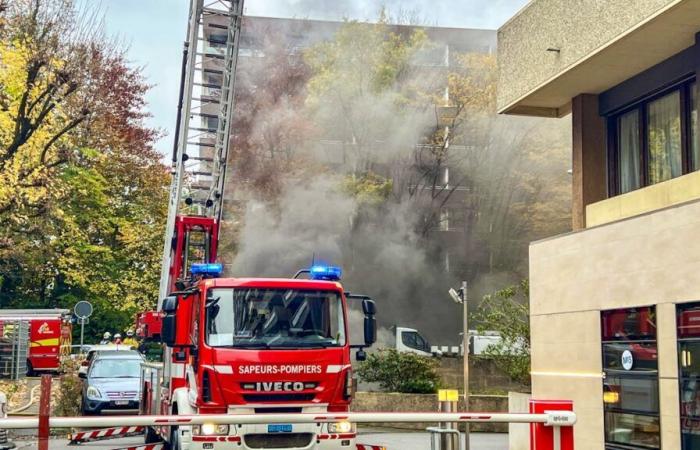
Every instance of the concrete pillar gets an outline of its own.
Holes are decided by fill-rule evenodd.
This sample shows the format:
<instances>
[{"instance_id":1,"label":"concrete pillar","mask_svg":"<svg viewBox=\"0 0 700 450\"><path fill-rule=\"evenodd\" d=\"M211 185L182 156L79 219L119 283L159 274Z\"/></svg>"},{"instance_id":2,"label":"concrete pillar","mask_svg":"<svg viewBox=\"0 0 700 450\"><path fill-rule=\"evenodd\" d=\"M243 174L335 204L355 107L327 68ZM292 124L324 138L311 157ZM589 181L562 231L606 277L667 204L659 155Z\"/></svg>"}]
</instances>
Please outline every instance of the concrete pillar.
<instances>
[{"instance_id":1,"label":"concrete pillar","mask_svg":"<svg viewBox=\"0 0 700 450\"><path fill-rule=\"evenodd\" d=\"M676 320L676 305L672 303L664 303L656 306L658 372L659 370L659 394L662 449L681 449L680 434L680 416L679 409L680 401L679 397L677 329Z\"/></svg>"},{"instance_id":2,"label":"concrete pillar","mask_svg":"<svg viewBox=\"0 0 700 450\"><path fill-rule=\"evenodd\" d=\"M605 120L598 113L598 96L591 94L581 94L572 99L572 135L573 139L572 152L572 226L574 230L585 229L585 209L587 205L607 198L607 190L606 129Z\"/></svg>"}]
</instances>

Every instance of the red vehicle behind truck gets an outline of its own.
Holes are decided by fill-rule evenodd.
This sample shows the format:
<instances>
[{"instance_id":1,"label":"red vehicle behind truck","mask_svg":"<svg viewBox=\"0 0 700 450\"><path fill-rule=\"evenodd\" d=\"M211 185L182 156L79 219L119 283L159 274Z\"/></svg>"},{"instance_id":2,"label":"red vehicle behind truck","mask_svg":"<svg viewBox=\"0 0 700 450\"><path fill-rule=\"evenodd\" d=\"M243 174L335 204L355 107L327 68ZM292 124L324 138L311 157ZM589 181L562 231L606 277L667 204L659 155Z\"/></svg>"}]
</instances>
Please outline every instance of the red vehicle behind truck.
<instances>
[{"instance_id":1,"label":"red vehicle behind truck","mask_svg":"<svg viewBox=\"0 0 700 450\"><path fill-rule=\"evenodd\" d=\"M33 375L38 372L59 371L61 353L70 353L71 337L70 311L66 309L6 309L0 311L0 335L5 336L10 331L9 327L14 327L18 321L27 321L29 326L29 349L27 363L27 375Z\"/></svg>"},{"instance_id":2,"label":"red vehicle behind truck","mask_svg":"<svg viewBox=\"0 0 700 450\"><path fill-rule=\"evenodd\" d=\"M215 278L221 270L221 264L194 264L191 269L194 279L192 284L163 300L162 338L167 348L164 367L148 366L144 378L142 411L151 414L258 414L286 412L320 413L348 411L353 393L353 383L350 352L352 347L359 347L359 359L363 357L362 348L373 343L376 335L375 306L371 299L361 296L365 318L365 343L360 346L351 346L348 333L347 303L353 296L345 292L339 282L340 269L318 265L302 272L309 273L311 279ZM163 438L173 449L294 448L340 449L355 448L355 429L353 424L340 420L336 423L321 425L279 424L247 425L232 427L216 424L188 427L152 429L147 432L147 443Z\"/></svg>"}]
</instances>

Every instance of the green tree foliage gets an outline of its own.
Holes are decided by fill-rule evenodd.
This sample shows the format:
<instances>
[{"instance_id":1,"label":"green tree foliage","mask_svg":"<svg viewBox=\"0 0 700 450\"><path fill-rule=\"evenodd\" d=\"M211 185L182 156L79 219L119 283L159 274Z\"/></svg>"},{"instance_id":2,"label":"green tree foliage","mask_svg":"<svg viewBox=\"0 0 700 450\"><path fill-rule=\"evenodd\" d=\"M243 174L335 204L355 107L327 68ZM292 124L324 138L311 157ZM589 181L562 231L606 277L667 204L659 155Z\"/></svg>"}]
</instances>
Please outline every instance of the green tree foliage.
<instances>
[{"instance_id":1,"label":"green tree foliage","mask_svg":"<svg viewBox=\"0 0 700 450\"><path fill-rule=\"evenodd\" d=\"M478 323L477 329L481 332L488 331L497 331L500 335L502 340L497 344L492 344L487 347L484 354L494 359L501 370L514 380L529 385L530 377L530 333L529 310L529 282L525 280L518 285L510 286L485 296L472 319Z\"/></svg>"},{"instance_id":2,"label":"green tree foliage","mask_svg":"<svg viewBox=\"0 0 700 450\"><path fill-rule=\"evenodd\" d=\"M438 363L436 359L422 356L411 353L401 353L393 349L385 349L368 355L367 360L361 363L358 369L358 375L363 381L379 383L382 389L388 392L413 393L435 393L439 386Z\"/></svg>"},{"instance_id":3,"label":"green tree foliage","mask_svg":"<svg viewBox=\"0 0 700 450\"><path fill-rule=\"evenodd\" d=\"M0 45L0 306L36 308L71 307L79 300L90 300L96 308L87 331L96 336L106 329L120 331L131 326L135 311L152 305L156 297L164 219L166 214L168 174L153 146L159 132L144 126L144 95L148 88L139 71L128 67L124 55L102 35L98 22L89 14L78 15L72 0L17 0L1 12Z\"/></svg>"},{"instance_id":4,"label":"green tree foliage","mask_svg":"<svg viewBox=\"0 0 700 450\"><path fill-rule=\"evenodd\" d=\"M307 111L323 138L341 141L348 156L349 169L354 173L361 174L371 170L373 165L391 160L399 152L411 148L424 130L414 128L418 122L422 123L432 105L422 99L414 84L416 72L412 62L427 46L427 36L420 28L406 34L400 34L387 23L386 17L382 16L376 24L348 22L339 29L333 40L319 43L306 52L305 59L312 75L308 83Z\"/></svg>"}]
</instances>

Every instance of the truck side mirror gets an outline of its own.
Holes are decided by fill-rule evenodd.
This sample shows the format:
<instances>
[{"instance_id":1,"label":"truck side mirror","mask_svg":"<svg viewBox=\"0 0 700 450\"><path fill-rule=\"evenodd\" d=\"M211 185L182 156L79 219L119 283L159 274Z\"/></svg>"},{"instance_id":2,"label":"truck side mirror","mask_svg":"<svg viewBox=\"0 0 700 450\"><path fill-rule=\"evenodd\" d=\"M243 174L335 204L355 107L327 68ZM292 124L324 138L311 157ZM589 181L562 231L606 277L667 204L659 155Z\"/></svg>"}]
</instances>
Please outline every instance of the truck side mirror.
<instances>
[{"instance_id":1,"label":"truck side mirror","mask_svg":"<svg viewBox=\"0 0 700 450\"><path fill-rule=\"evenodd\" d=\"M166 313L173 313L177 311L178 297L176 296L168 296L163 299L162 307L162 311Z\"/></svg>"},{"instance_id":2,"label":"truck side mirror","mask_svg":"<svg viewBox=\"0 0 700 450\"><path fill-rule=\"evenodd\" d=\"M375 317L371 316L366 316L364 320L364 338L366 346L370 346L376 342L377 328L376 321Z\"/></svg>"},{"instance_id":3,"label":"truck side mirror","mask_svg":"<svg viewBox=\"0 0 700 450\"><path fill-rule=\"evenodd\" d=\"M166 346L171 347L175 344L176 336L176 313L169 313L164 316L162 320L161 339Z\"/></svg>"},{"instance_id":4,"label":"truck side mirror","mask_svg":"<svg viewBox=\"0 0 700 450\"><path fill-rule=\"evenodd\" d=\"M365 299L362 301L362 305L363 313L367 316L374 316L376 313L376 305L374 301L374 300L369 299Z\"/></svg>"}]
</instances>

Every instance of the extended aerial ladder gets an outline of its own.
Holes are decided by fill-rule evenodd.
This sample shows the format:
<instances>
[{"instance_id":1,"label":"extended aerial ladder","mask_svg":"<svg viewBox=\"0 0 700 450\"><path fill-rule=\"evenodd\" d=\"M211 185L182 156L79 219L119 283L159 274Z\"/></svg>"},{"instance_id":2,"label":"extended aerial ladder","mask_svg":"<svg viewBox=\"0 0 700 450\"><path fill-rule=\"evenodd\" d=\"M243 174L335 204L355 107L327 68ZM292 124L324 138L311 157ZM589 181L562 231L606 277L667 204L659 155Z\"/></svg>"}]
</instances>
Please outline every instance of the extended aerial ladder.
<instances>
[{"instance_id":1,"label":"extended aerial ladder","mask_svg":"<svg viewBox=\"0 0 700 450\"><path fill-rule=\"evenodd\" d=\"M215 262L219 226L223 213L223 198L234 104L234 91L244 0L191 0L187 37L183 51L182 74L172 160L172 182L170 190L158 304L159 311L164 297L174 289L177 280L186 276L191 263Z\"/></svg>"}]
</instances>

